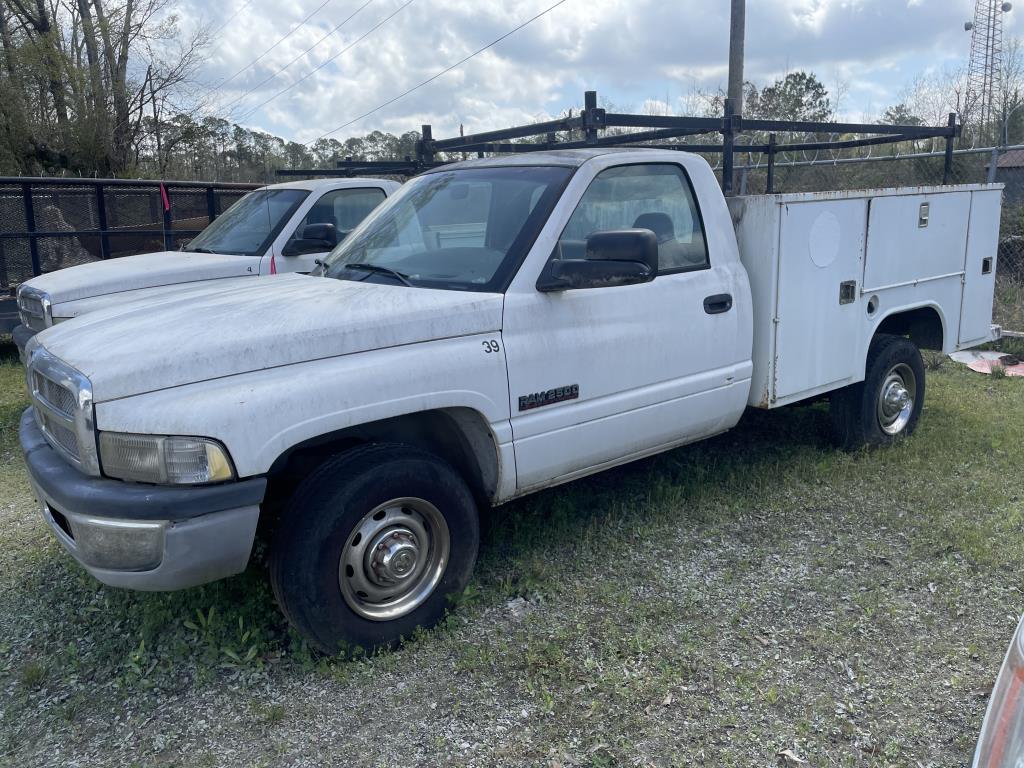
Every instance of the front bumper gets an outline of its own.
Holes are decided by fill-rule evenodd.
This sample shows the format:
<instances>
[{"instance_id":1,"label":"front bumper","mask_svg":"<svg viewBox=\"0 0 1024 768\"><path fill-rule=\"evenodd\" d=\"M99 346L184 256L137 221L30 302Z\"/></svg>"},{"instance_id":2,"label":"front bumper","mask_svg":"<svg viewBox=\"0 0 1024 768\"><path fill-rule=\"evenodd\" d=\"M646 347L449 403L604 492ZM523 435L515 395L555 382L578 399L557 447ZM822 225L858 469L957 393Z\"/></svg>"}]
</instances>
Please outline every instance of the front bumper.
<instances>
[{"instance_id":1,"label":"front bumper","mask_svg":"<svg viewBox=\"0 0 1024 768\"><path fill-rule=\"evenodd\" d=\"M91 574L104 584L132 589L162 591L190 587L239 573L246 567L251 551L267 479L255 478L216 486L170 487L136 484L84 475L65 462L45 440L29 408L23 415L18 432L31 483L45 520L61 544Z\"/></svg>"},{"instance_id":2,"label":"front bumper","mask_svg":"<svg viewBox=\"0 0 1024 768\"><path fill-rule=\"evenodd\" d=\"M19 310L16 299L13 296L8 298L0 298L0 334L7 333L11 333L16 326L20 323L20 317Z\"/></svg>"},{"instance_id":3,"label":"front bumper","mask_svg":"<svg viewBox=\"0 0 1024 768\"><path fill-rule=\"evenodd\" d=\"M23 364L26 363L25 350L29 340L39 332L32 329L23 324L19 324L12 329L12 337L18 349L19 355Z\"/></svg>"}]
</instances>

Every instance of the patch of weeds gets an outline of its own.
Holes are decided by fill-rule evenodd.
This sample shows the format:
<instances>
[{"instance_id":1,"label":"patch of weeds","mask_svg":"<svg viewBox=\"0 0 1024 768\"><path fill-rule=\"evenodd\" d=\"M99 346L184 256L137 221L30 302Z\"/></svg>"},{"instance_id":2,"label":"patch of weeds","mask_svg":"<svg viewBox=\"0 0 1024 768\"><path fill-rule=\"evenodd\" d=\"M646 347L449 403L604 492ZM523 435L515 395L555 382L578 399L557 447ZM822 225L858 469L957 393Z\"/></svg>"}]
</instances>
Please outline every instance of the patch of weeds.
<instances>
[{"instance_id":1,"label":"patch of weeds","mask_svg":"<svg viewBox=\"0 0 1024 768\"><path fill-rule=\"evenodd\" d=\"M34 690L40 688L46 681L49 676L49 670L46 665L36 662L30 662L21 671L19 678L19 683L22 688L28 690Z\"/></svg>"},{"instance_id":2,"label":"patch of weeds","mask_svg":"<svg viewBox=\"0 0 1024 768\"><path fill-rule=\"evenodd\" d=\"M495 660L495 654L492 648L483 644L470 643L462 646L456 659L456 670L472 673L485 671L490 668Z\"/></svg>"},{"instance_id":3,"label":"patch of weeds","mask_svg":"<svg viewBox=\"0 0 1024 768\"><path fill-rule=\"evenodd\" d=\"M81 713L88 710L90 702L88 696L82 692L78 692L71 695L57 707L57 715L63 720L68 723L74 723Z\"/></svg>"},{"instance_id":4,"label":"patch of weeds","mask_svg":"<svg viewBox=\"0 0 1024 768\"><path fill-rule=\"evenodd\" d=\"M263 658L261 652L266 653L267 649L258 629L242 615L238 615L235 621L224 621L217 611L217 606L213 605L206 611L197 608L194 619L185 619L181 624L193 633L197 646L202 649L203 657L211 664L217 663L228 666L263 668Z\"/></svg>"},{"instance_id":5,"label":"patch of weeds","mask_svg":"<svg viewBox=\"0 0 1024 768\"><path fill-rule=\"evenodd\" d=\"M252 703L252 709L258 723L266 725L274 725L284 721L286 714L286 708L280 704L271 704L267 705L259 702Z\"/></svg>"},{"instance_id":6,"label":"patch of weeds","mask_svg":"<svg viewBox=\"0 0 1024 768\"><path fill-rule=\"evenodd\" d=\"M922 357L926 371L932 371L932 372L941 370L949 360L948 356L944 352L933 350L922 350Z\"/></svg>"}]
</instances>

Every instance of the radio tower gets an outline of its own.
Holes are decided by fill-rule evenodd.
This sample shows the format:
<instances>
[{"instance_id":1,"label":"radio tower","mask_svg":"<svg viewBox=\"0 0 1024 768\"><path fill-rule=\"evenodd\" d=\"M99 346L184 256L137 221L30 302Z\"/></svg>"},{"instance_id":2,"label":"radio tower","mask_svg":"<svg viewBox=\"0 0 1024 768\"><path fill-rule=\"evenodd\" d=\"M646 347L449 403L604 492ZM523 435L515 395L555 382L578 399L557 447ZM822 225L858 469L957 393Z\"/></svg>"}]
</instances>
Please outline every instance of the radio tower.
<instances>
[{"instance_id":1,"label":"radio tower","mask_svg":"<svg viewBox=\"0 0 1024 768\"><path fill-rule=\"evenodd\" d=\"M966 22L964 28L972 34L967 89L965 96L962 122L967 125L974 124L979 134L984 134L990 123L998 117L999 99L1001 95L1003 15L1012 9L1011 3L998 0L976 0L974 20Z\"/></svg>"}]
</instances>

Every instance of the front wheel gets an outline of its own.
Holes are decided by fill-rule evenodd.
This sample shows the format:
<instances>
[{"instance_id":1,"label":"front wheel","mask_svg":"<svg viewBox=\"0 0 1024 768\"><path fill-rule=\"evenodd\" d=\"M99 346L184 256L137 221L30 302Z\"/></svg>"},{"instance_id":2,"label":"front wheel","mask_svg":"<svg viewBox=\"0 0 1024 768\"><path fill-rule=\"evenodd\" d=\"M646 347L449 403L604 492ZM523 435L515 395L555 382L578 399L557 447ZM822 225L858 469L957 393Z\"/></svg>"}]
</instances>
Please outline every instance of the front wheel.
<instances>
[{"instance_id":1,"label":"front wheel","mask_svg":"<svg viewBox=\"0 0 1024 768\"><path fill-rule=\"evenodd\" d=\"M925 373L920 351L914 343L903 337L880 335L873 340L868 355L864 381L833 392L831 396L831 412L835 436L841 446L850 449L865 445L877 446L888 445L900 438L911 434L917 426L923 405L925 392Z\"/></svg>"},{"instance_id":2,"label":"front wheel","mask_svg":"<svg viewBox=\"0 0 1024 768\"><path fill-rule=\"evenodd\" d=\"M324 653L392 647L420 627L430 627L443 617L450 597L466 588L475 561L479 537L478 515L473 498L464 481L447 463L428 453L402 446L377 444L353 449L326 462L301 484L290 501L272 545L270 576L277 600L287 618L313 646Z\"/></svg>"}]
</instances>

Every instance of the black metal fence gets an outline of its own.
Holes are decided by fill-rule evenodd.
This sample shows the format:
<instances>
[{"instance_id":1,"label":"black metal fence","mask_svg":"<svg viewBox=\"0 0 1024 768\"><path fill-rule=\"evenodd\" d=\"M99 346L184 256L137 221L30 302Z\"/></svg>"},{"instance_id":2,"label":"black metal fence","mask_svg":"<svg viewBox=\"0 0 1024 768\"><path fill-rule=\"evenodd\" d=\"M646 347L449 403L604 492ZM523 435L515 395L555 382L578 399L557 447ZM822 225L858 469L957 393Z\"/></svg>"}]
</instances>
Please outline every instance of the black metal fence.
<instances>
[{"instance_id":1,"label":"black metal fence","mask_svg":"<svg viewBox=\"0 0 1024 768\"><path fill-rule=\"evenodd\" d=\"M18 284L39 274L82 263L151 251L176 250L243 195L260 185L191 182L0 177L0 297L13 294Z\"/></svg>"},{"instance_id":2,"label":"black metal fence","mask_svg":"<svg viewBox=\"0 0 1024 768\"><path fill-rule=\"evenodd\" d=\"M1006 183L997 276L995 321L1008 329L1024 332L1024 147L956 150L955 144L962 131L953 113L943 126L864 124L744 119L727 99L722 117L661 116L612 113L598 107L596 92L587 91L584 109L575 116L466 136L435 140L431 126L424 124L415 157L365 161L348 158L337 161L335 169L279 171L280 176L346 176L368 174L410 174L467 157L592 147L641 146L703 154L719 174L724 194L753 194L996 182ZM1019 149L1013 163L999 162L999 158Z\"/></svg>"},{"instance_id":3,"label":"black metal fence","mask_svg":"<svg viewBox=\"0 0 1024 768\"><path fill-rule=\"evenodd\" d=\"M736 155L758 153L766 158L768 192L773 190L775 160L792 152L845 151L907 142L938 141L943 146L942 167L946 184L952 170L956 139L962 134L955 114L949 113L947 125L933 126L748 119L739 114L731 100L725 99L722 117L703 117L615 113L598 106L597 91L585 91L583 110L554 120L444 139L434 139L432 125L421 125L421 137L416 146L416 156L390 160L368 161L348 159L338 161L335 168L314 170L278 170L278 176L344 176L366 174L413 174L475 153L479 158L489 154L510 154L576 148L648 146L719 156L723 193L734 194ZM721 135L721 142L689 142L688 137ZM743 145L736 142L744 136L750 140ZM778 134L791 138L779 142Z\"/></svg>"}]
</instances>

